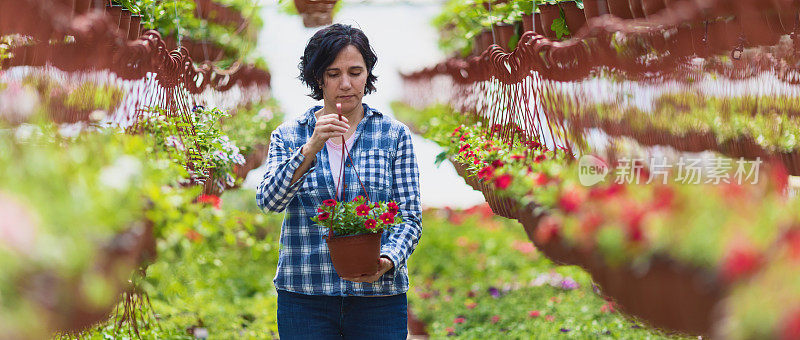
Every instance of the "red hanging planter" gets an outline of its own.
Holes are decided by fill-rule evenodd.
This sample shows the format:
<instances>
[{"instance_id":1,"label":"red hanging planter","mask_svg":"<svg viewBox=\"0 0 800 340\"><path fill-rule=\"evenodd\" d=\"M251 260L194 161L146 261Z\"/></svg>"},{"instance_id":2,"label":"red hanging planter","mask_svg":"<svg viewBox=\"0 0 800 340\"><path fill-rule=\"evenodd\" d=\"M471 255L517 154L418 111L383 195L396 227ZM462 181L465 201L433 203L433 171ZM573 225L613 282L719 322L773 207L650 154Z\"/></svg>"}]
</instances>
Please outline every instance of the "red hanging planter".
<instances>
[{"instance_id":1,"label":"red hanging planter","mask_svg":"<svg viewBox=\"0 0 800 340\"><path fill-rule=\"evenodd\" d=\"M507 52L510 52L511 50L509 46L511 38L515 35L514 25L501 23L493 25L494 34L496 39L495 43L499 45L501 48Z\"/></svg>"},{"instance_id":2,"label":"red hanging planter","mask_svg":"<svg viewBox=\"0 0 800 340\"><path fill-rule=\"evenodd\" d=\"M541 20L543 32L543 35L551 40L555 40L557 37L556 32L552 30L551 26L554 20L560 18L560 10L558 6L554 4L543 4L538 7L540 10L542 20Z\"/></svg>"},{"instance_id":3,"label":"red hanging planter","mask_svg":"<svg viewBox=\"0 0 800 340\"><path fill-rule=\"evenodd\" d=\"M633 15L631 12L628 0L606 0L608 8L610 14L623 19L632 19Z\"/></svg>"},{"instance_id":4,"label":"red hanging planter","mask_svg":"<svg viewBox=\"0 0 800 340\"><path fill-rule=\"evenodd\" d=\"M600 0L584 0L583 3L584 7L583 11L585 17L587 21L594 17L598 17L601 13L600 4ZM601 12L605 13L608 11L604 8Z\"/></svg>"},{"instance_id":5,"label":"red hanging planter","mask_svg":"<svg viewBox=\"0 0 800 340\"><path fill-rule=\"evenodd\" d=\"M570 31L572 36L576 34L585 26L586 22L586 18L582 10L578 8L576 2L563 2L559 4L564 13L565 20Z\"/></svg>"}]
</instances>

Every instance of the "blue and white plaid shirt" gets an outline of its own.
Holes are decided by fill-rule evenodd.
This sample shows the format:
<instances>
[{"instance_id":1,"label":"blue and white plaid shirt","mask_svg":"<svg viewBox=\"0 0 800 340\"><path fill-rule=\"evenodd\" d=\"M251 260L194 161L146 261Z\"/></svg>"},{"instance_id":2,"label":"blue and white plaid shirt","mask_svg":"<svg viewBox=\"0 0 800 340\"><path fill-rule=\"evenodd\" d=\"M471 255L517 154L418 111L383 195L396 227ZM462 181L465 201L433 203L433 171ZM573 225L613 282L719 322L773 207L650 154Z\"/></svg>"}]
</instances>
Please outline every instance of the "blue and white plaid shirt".
<instances>
[{"instance_id":1,"label":"blue and white plaid shirt","mask_svg":"<svg viewBox=\"0 0 800 340\"><path fill-rule=\"evenodd\" d=\"M271 135L267 165L267 172L257 190L256 200L260 208L274 212L286 211L280 238L281 246L276 276L274 282L276 288L298 293L314 295L343 296L395 295L406 292L409 287L406 261L414 250L421 236L421 210L419 186L419 172L409 129L401 123L363 104L364 117L356 128L354 143L349 154L372 201L395 201L398 205L403 222L382 236L381 254L392 260L395 266L374 283L359 283L343 280L334 271L326 241L327 230L310 220L325 199L334 199L334 183L326 147L316 154L316 158L310 169L291 185L293 174L305 158L300 152L301 148L312 135L316 124L315 112L322 106L313 107L300 117L282 124ZM343 200L351 200L364 193L348 159L344 169L345 183Z\"/></svg>"}]
</instances>

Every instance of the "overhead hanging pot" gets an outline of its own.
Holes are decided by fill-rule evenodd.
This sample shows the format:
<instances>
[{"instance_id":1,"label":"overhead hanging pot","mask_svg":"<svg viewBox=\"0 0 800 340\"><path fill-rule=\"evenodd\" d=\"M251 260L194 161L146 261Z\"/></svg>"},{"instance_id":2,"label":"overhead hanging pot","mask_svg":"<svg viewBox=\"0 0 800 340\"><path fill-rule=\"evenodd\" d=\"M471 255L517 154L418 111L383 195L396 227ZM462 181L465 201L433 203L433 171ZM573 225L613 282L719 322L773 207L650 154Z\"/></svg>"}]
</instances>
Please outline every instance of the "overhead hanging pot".
<instances>
[{"instance_id":1,"label":"overhead hanging pot","mask_svg":"<svg viewBox=\"0 0 800 340\"><path fill-rule=\"evenodd\" d=\"M332 15L333 9L338 0L293 0L298 13L302 16L304 26L308 28L328 25L332 23Z\"/></svg>"}]
</instances>

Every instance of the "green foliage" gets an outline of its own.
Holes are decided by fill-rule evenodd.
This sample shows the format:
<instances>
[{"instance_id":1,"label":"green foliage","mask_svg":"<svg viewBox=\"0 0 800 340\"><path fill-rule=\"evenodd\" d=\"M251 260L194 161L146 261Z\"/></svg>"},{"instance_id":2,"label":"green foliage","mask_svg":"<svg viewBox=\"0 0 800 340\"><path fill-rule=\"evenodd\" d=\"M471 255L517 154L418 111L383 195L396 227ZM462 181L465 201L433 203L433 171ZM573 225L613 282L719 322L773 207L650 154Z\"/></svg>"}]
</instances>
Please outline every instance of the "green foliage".
<instances>
[{"instance_id":1,"label":"green foliage","mask_svg":"<svg viewBox=\"0 0 800 340\"><path fill-rule=\"evenodd\" d=\"M268 145L271 132L279 125L281 124L284 116L274 98L270 98L262 102L257 103L235 110L231 117L223 120L222 128L222 132L230 137L240 149L241 154L246 155L250 153L256 145Z\"/></svg>"},{"instance_id":2,"label":"green foliage","mask_svg":"<svg viewBox=\"0 0 800 340\"><path fill-rule=\"evenodd\" d=\"M210 109L200 108L187 115L172 115L156 106L139 124L142 133L154 136L155 140L154 148L157 153L164 153L173 161L186 167L193 177L210 178L214 181L214 185L224 188L234 185L233 168L235 164L244 164L245 160L239 149L222 130L220 120L230 115L216 108Z\"/></svg>"},{"instance_id":3,"label":"green foliage","mask_svg":"<svg viewBox=\"0 0 800 340\"><path fill-rule=\"evenodd\" d=\"M460 52L463 57L470 54L473 48L473 40L481 31L490 30L492 25L500 23L513 24L521 19L522 14L526 6L524 1L513 1L492 5L490 11L482 5L490 0L471 0L467 1L459 0L449 0L445 5L441 14L434 18L432 23L439 31L439 48L446 52Z\"/></svg>"}]
</instances>

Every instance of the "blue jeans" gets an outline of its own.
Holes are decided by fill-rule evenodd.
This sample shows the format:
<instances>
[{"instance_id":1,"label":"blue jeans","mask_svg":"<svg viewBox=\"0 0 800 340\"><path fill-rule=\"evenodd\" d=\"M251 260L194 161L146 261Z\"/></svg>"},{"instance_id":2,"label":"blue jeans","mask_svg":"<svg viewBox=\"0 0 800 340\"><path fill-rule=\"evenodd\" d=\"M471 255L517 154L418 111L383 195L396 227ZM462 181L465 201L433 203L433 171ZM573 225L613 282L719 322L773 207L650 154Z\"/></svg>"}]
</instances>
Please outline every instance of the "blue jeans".
<instances>
[{"instance_id":1,"label":"blue jeans","mask_svg":"<svg viewBox=\"0 0 800 340\"><path fill-rule=\"evenodd\" d=\"M384 297L334 296L308 295L295 293L283 290L278 290L277 315L279 335L282 340L303 339L381 339L404 340L407 336L407 303L406 294L402 294Z\"/></svg>"}]
</instances>

